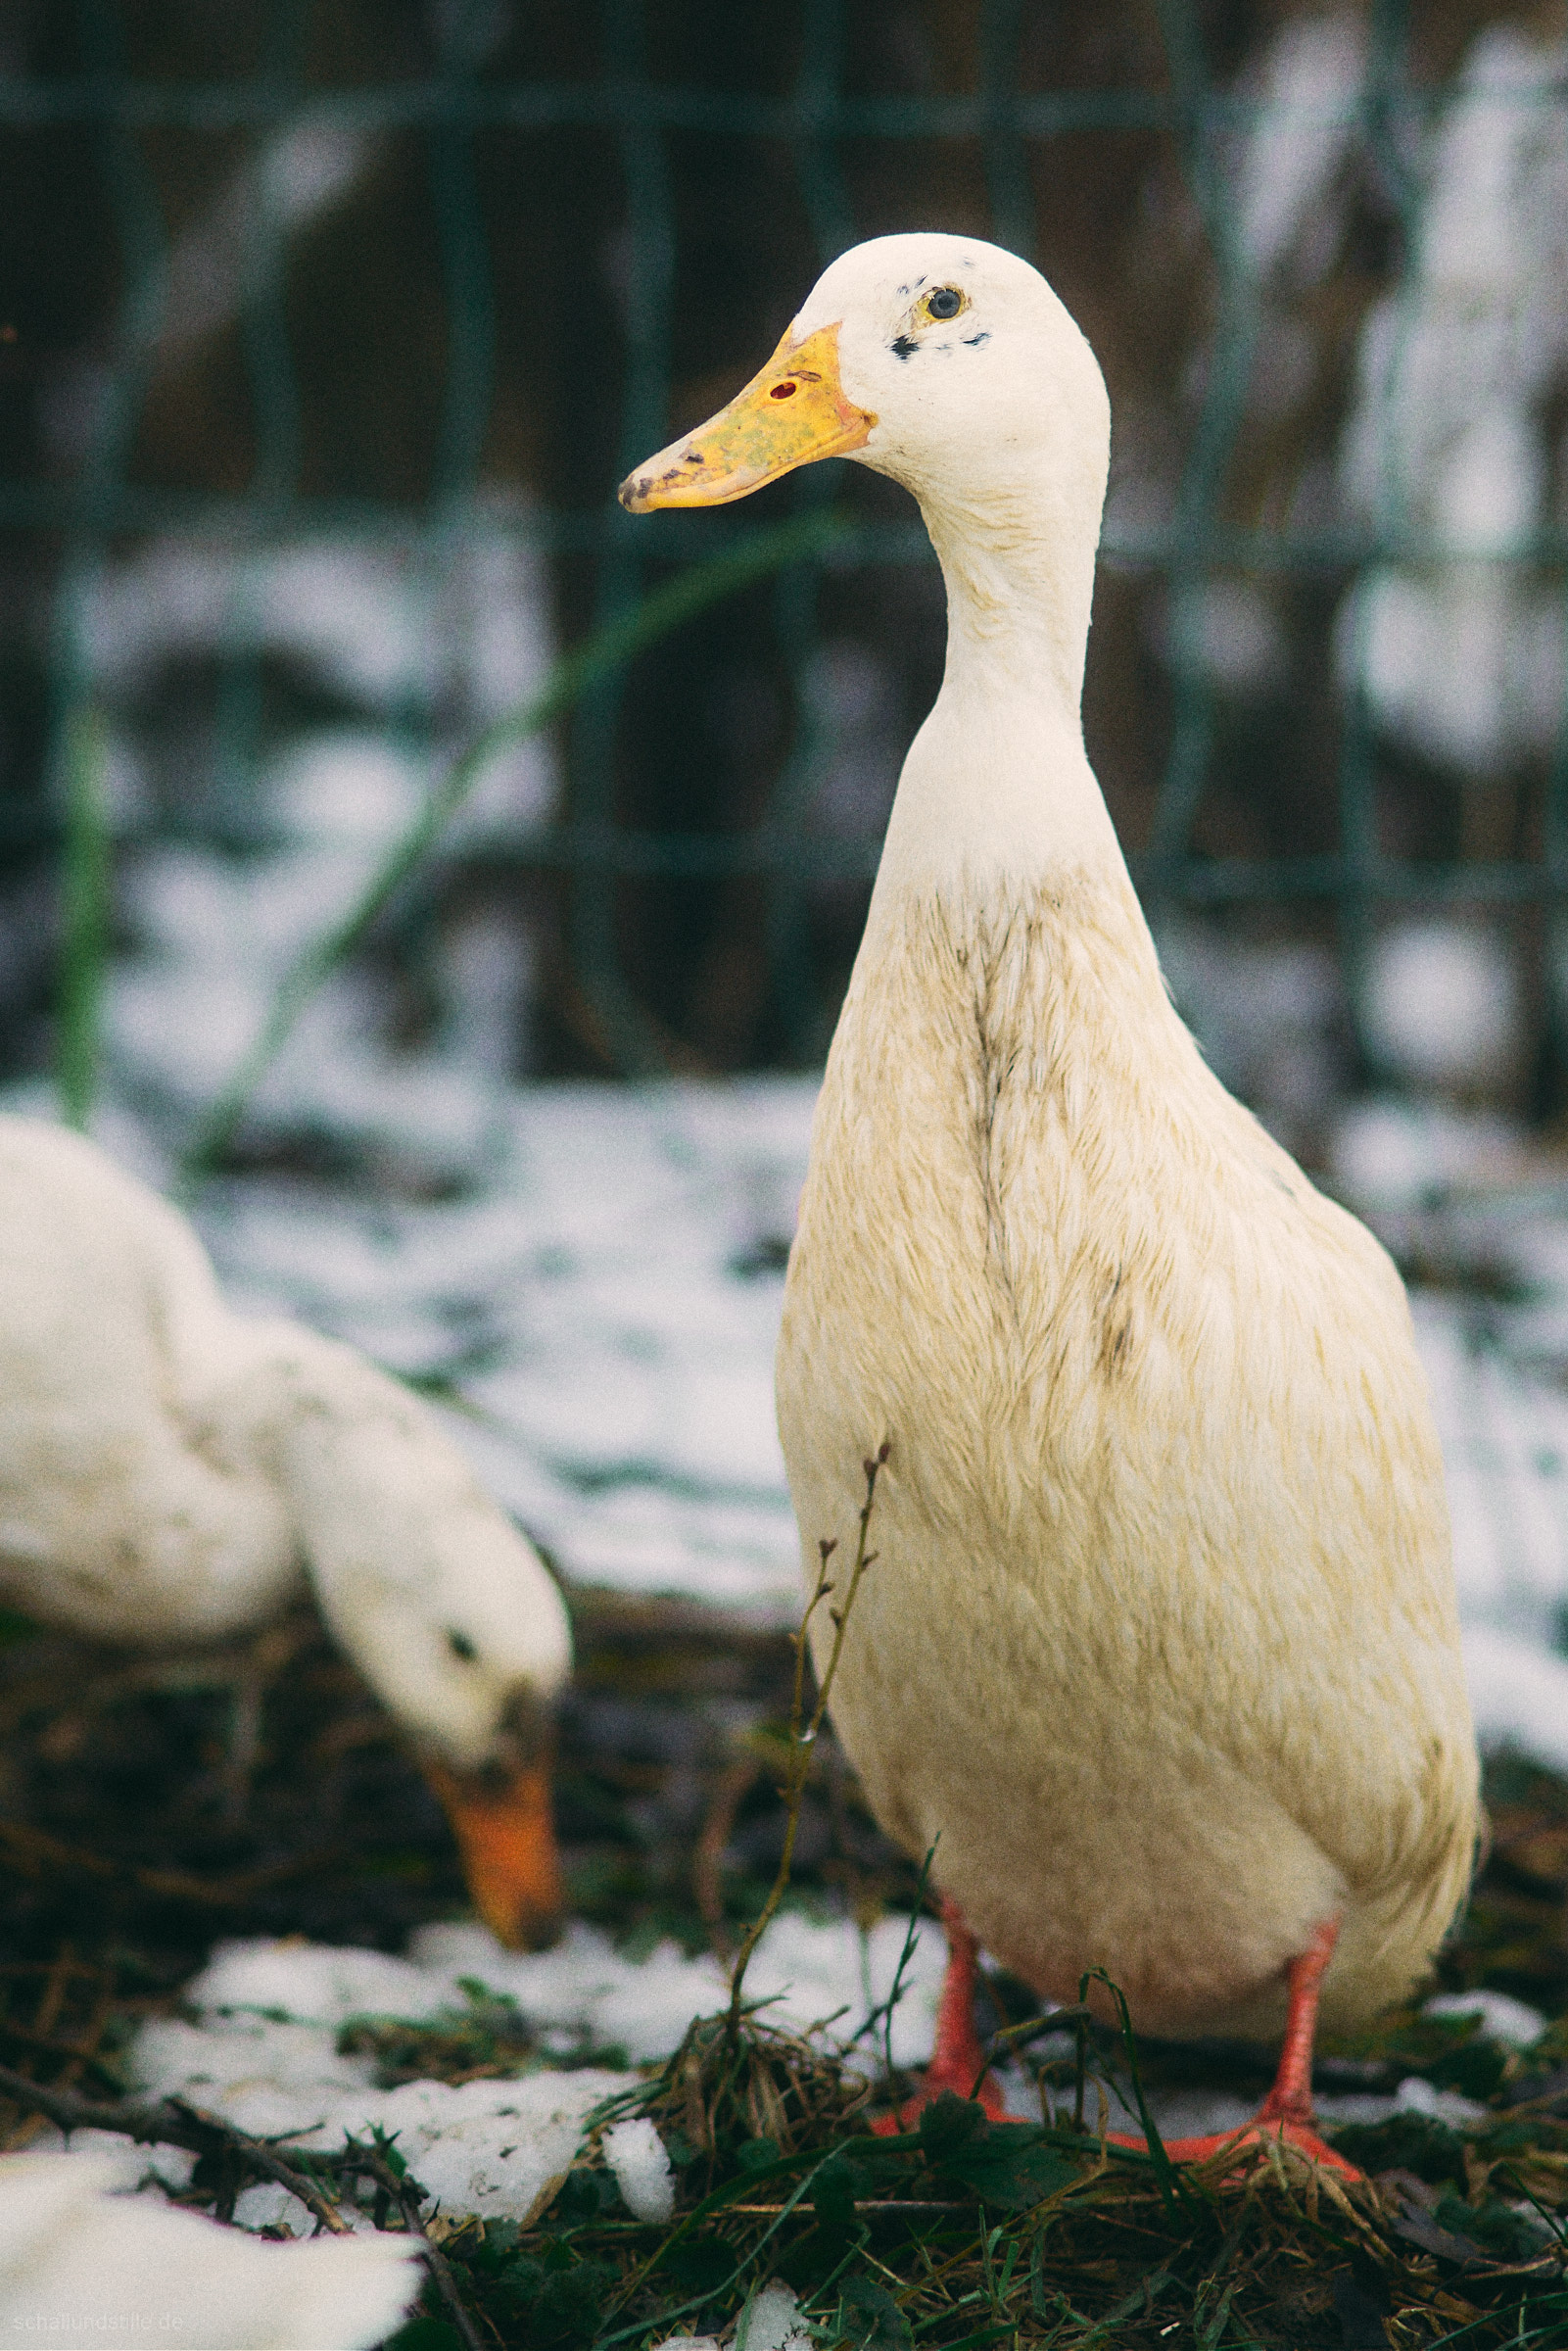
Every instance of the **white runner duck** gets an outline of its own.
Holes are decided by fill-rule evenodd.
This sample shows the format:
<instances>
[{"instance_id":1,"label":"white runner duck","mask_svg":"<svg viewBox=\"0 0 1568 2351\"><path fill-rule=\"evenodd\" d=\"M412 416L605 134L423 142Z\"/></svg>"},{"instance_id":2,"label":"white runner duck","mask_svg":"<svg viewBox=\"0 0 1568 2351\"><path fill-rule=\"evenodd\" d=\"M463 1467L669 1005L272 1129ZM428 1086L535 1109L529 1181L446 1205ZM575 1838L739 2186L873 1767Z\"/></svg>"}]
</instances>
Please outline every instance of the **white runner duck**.
<instances>
[{"instance_id":1,"label":"white runner duck","mask_svg":"<svg viewBox=\"0 0 1568 2351\"><path fill-rule=\"evenodd\" d=\"M1477 1767L1459 1651L1441 1459L1400 1278L1366 1229L1321 1195L1211 1073L1173 1009L1082 741L1079 704L1110 435L1105 385L1084 338L1043 279L1021 260L973 238L919 233L863 244L825 272L768 365L723 413L649 460L621 490L631 509L725 503L817 456L846 454L914 491L945 572L950 625L944 685L905 762L862 944L829 1059L788 1278L778 1363L778 1412L809 1579L821 1537L851 1532L867 1455L889 1440L872 1570L858 1600L833 1697L834 1720L880 1820L913 1855L930 1849L948 1907L952 1969L930 2087L972 2087L981 2064L969 2010L975 1936L1043 1995L1072 2001L1085 1969L1104 1967L1151 2033L1271 2036L1288 2026L1278 2081L1259 2120L1332 2162L1309 2123L1313 2013L1349 2026L1405 1994L1423 1974L1466 1889L1477 1823Z\"/></svg>"}]
</instances>

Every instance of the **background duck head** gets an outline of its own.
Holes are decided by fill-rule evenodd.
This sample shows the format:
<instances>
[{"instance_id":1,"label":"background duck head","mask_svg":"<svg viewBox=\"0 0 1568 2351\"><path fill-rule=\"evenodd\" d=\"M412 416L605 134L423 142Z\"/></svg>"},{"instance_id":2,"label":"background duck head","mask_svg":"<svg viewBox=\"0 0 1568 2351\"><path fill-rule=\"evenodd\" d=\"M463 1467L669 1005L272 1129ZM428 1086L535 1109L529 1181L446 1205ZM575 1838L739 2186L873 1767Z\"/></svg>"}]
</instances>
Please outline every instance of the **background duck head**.
<instances>
[{"instance_id":1,"label":"background duck head","mask_svg":"<svg viewBox=\"0 0 1568 2351\"><path fill-rule=\"evenodd\" d=\"M332 1367L324 1384L318 1372L278 1430L280 1467L305 1542L315 1595L328 1625L408 1736L452 1823L476 1910L499 1941L511 1946L542 1947L557 1932L564 1898L549 1805L555 1703L570 1675L573 1646L561 1593L534 1549L479 1485L423 1407L347 1350L311 1338L309 1352Z\"/></svg>"}]
</instances>

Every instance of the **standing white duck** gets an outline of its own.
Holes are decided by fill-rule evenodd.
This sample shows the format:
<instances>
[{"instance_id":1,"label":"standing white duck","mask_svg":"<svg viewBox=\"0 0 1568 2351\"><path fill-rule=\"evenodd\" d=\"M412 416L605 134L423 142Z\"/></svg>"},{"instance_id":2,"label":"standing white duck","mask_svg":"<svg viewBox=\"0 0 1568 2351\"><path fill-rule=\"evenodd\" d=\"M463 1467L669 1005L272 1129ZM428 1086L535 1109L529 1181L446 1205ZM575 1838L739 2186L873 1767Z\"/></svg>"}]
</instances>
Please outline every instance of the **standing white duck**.
<instances>
[{"instance_id":1,"label":"standing white duck","mask_svg":"<svg viewBox=\"0 0 1568 2351\"><path fill-rule=\"evenodd\" d=\"M1172 1007L1081 737L1080 696L1110 436L1107 393L1087 342L1042 277L1018 258L970 237L915 233L863 244L827 269L765 370L716 418L650 460L621 491L632 509L727 502L818 456L848 454L915 492L945 574L950 625L944 685L904 764L864 936L827 1067L787 1283L777 1372L780 1423L809 1576L820 1537L852 1527L867 1453L892 1443L878 1500L877 1565L861 1590L834 1689L833 1717L879 1819L911 1854L934 1850L949 1922L950 1976L928 2087L972 2087L982 2067L970 2010L975 1936L1043 1995L1071 2001L1084 1970L1106 1968L1149 2032L1287 2037L1262 2123L1334 2161L1309 2127L1313 2018L1349 2026L1404 1994L1424 1972L1466 1889L1477 1821L1477 1764L1460 1658L1440 1452L1399 1275L1363 1226L1323 1197L1212 1074Z\"/></svg>"},{"instance_id":2,"label":"standing white duck","mask_svg":"<svg viewBox=\"0 0 1568 2351\"><path fill-rule=\"evenodd\" d=\"M330 1629L414 1742L452 1820L479 1913L503 1942L537 1943L552 1933L562 1900L548 1798L552 1706L571 1669L570 1634L561 1596L538 1556L483 1489L425 1406L351 1350L286 1320L241 1319L226 1309L204 1250L185 1219L80 1136L39 1122L0 1117L0 1594L38 1621L102 1642L154 1650L215 1640L264 1625L311 1584Z\"/></svg>"}]
</instances>

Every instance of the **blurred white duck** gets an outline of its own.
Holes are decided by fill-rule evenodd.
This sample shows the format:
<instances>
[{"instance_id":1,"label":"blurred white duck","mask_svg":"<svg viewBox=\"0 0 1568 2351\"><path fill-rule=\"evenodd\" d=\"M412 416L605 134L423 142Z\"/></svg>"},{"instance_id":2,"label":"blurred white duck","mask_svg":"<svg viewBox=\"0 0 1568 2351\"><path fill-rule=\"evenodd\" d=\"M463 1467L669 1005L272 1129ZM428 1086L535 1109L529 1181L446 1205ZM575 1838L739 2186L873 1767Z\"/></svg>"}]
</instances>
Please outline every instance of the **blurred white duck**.
<instances>
[{"instance_id":1,"label":"blurred white duck","mask_svg":"<svg viewBox=\"0 0 1568 2351\"><path fill-rule=\"evenodd\" d=\"M451 1817L480 1915L504 1942L537 1943L552 1933L561 1897L549 1804L550 1709L571 1668L564 1604L548 1573L417 1399L350 1350L288 1321L245 1320L227 1311L203 1249L185 1219L80 1137L43 1123L0 1117L0 1595L37 1620L101 1642L153 1650L220 1639L265 1624L311 1584L329 1627L416 1745Z\"/></svg>"},{"instance_id":2,"label":"blurred white duck","mask_svg":"<svg viewBox=\"0 0 1568 2351\"><path fill-rule=\"evenodd\" d=\"M323 2238L292 2245L268 2242L149 2197L110 2193L124 2178L121 2162L82 2151L0 2155L0 2351L47 2343L57 2351L105 2351L106 2345L155 2343L178 2351L371 2351L397 2329L420 2290L417 2246L409 2238L382 2234Z\"/></svg>"},{"instance_id":3,"label":"blurred white duck","mask_svg":"<svg viewBox=\"0 0 1568 2351\"><path fill-rule=\"evenodd\" d=\"M852 1529L867 1452L891 1440L875 1544L834 1692L833 1716L881 1822L915 1855L929 1848L949 1908L950 1973L931 2085L968 2089L981 2069L970 2009L975 1936L1044 1995L1071 2001L1083 1970L1105 1967L1151 2033L1287 2035L1264 2120L1312 2149L1309 2055L1319 1982L1326 2020L1348 2026L1404 1994L1424 1971L1466 1888L1477 1819L1477 1765L1460 1660L1440 1454L1400 1278L1369 1233L1325 1198L1213 1078L1172 1008L1081 738L1080 696L1109 444L1109 405L1093 354L1049 286L1022 261L970 237L921 233L863 244L828 268L764 371L718 417L653 458L621 492L632 509L727 502L819 456L846 454L915 492L946 576L950 630L943 690L906 758L859 957L828 1063L788 1279L778 1366L779 1416L809 1576L819 1537Z\"/></svg>"}]
</instances>

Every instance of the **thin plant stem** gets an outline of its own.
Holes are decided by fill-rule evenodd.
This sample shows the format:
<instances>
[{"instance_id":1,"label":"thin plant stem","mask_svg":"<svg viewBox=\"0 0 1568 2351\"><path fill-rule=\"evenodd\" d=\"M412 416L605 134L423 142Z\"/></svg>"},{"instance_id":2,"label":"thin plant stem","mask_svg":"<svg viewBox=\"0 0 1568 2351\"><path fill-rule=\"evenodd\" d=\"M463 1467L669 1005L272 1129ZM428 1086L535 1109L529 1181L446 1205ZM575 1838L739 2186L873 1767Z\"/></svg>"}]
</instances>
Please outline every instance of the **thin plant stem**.
<instances>
[{"instance_id":1,"label":"thin plant stem","mask_svg":"<svg viewBox=\"0 0 1568 2351\"><path fill-rule=\"evenodd\" d=\"M62 877L62 936L56 1065L58 1094L65 1123L81 1131L87 1128L96 1091L100 1055L100 1016L103 974L109 930L110 849L105 794L106 743L102 719L92 705L80 705L66 720L64 745L64 851Z\"/></svg>"},{"instance_id":2,"label":"thin plant stem","mask_svg":"<svg viewBox=\"0 0 1568 2351\"><path fill-rule=\"evenodd\" d=\"M697 613L787 564L818 553L844 526L832 514L813 514L757 534L739 548L689 568L555 661L540 692L488 727L454 762L342 918L299 954L277 986L262 1028L197 1134L183 1163L187 1179L202 1176L222 1160L254 1095L311 998L366 934L393 896L423 861L471 795L489 765L504 749L528 741L569 711L589 689Z\"/></svg>"},{"instance_id":3,"label":"thin plant stem","mask_svg":"<svg viewBox=\"0 0 1568 2351\"><path fill-rule=\"evenodd\" d=\"M1165 2149L1160 2134L1154 2122L1145 2097L1127 2002L1121 1990L1105 1969L1097 1967L1086 1971L1079 1984L1079 2003L1085 2003L1090 1981L1100 1981L1106 1988L1117 2007L1136 2104L1158 2186L1168 2213L1174 2215L1190 2198Z\"/></svg>"},{"instance_id":4,"label":"thin plant stem","mask_svg":"<svg viewBox=\"0 0 1568 2351\"><path fill-rule=\"evenodd\" d=\"M917 1944L920 1924L938 1837L927 1849L923 1861L903 1943L886 1999L874 2005L852 2038L854 2041L876 2035L879 2026L883 2028L885 2069L890 2081L892 2076L891 2032L893 2013L906 1989L903 1978Z\"/></svg>"},{"instance_id":5,"label":"thin plant stem","mask_svg":"<svg viewBox=\"0 0 1568 2351\"><path fill-rule=\"evenodd\" d=\"M890 1444L884 1440L875 1456L862 1462L867 1492L859 1515L858 1545L842 1606L828 1608L834 1630L832 1644L809 1720L805 1720L805 1670L809 1626L814 1613L835 1589L828 1576L828 1564L836 1547L836 1538L821 1542L819 1578L794 1640L795 1661L791 1707L789 1755L782 1795L786 1807L786 1826L779 1869L765 1903L742 1940L733 1967L728 2026L732 2039L738 2034L745 1972L757 1944L777 1911L789 1883L804 1791L841 1655L849 1618L863 1577L877 1556L867 1548L878 1479L890 1455Z\"/></svg>"},{"instance_id":6,"label":"thin plant stem","mask_svg":"<svg viewBox=\"0 0 1568 2351\"><path fill-rule=\"evenodd\" d=\"M884 2027L885 2071L890 2086L893 2080L892 2035L895 2011L905 1989L903 1978L917 1942L919 1922L924 1906L936 1845L934 1840L924 1858L908 1926L885 2004Z\"/></svg>"},{"instance_id":7,"label":"thin plant stem","mask_svg":"<svg viewBox=\"0 0 1568 2351\"><path fill-rule=\"evenodd\" d=\"M768 2244L814 2186L820 2173L837 2151L830 2147L814 2164L787 2197L756 2244L719 2283L660 2312L657 2323L660 2328L728 2292L760 2258ZM685 2237L703 2214L708 2200L689 2214L623 2285L610 2316L618 2315L679 2240ZM609 2351L609 2347L649 2329L649 2321L642 2320L598 2337L594 2351Z\"/></svg>"},{"instance_id":8,"label":"thin plant stem","mask_svg":"<svg viewBox=\"0 0 1568 2351\"><path fill-rule=\"evenodd\" d=\"M406 2172L401 2178L378 2149L372 2149L369 2175L399 2208L409 2235L418 2242L436 2291L448 2314L449 2321L461 2339L465 2351L487 2351L486 2344L463 2299L451 2267L428 2233L421 2213L422 2190Z\"/></svg>"}]
</instances>

